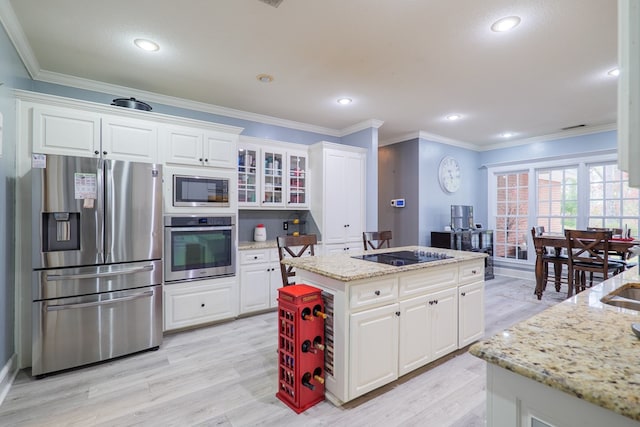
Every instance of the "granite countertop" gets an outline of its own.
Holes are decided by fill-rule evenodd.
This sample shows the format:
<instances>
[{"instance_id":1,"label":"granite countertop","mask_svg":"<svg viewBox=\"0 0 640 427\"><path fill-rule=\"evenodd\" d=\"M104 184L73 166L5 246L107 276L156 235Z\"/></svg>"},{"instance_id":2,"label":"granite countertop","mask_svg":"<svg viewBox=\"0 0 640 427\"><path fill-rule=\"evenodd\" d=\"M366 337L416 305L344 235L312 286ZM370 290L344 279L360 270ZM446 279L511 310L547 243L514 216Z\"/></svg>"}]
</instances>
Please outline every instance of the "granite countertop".
<instances>
[{"instance_id":1,"label":"granite countertop","mask_svg":"<svg viewBox=\"0 0 640 427\"><path fill-rule=\"evenodd\" d=\"M640 312L610 306L599 302L602 297L629 282L640 282L639 271L636 267L548 309L484 341L475 344L469 349L472 354L491 363L633 419L640 421L640 340L632 333L631 322L640 322Z\"/></svg>"},{"instance_id":2,"label":"granite countertop","mask_svg":"<svg viewBox=\"0 0 640 427\"><path fill-rule=\"evenodd\" d=\"M453 264L464 261L488 257L485 253L473 252L467 252L437 248L417 246L400 247L366 251L366 254L371 254L405 250L410 251L418 250L429 252L445 253L454 257L435 261L399 266L394 266L353 258L353 256L365 254L364 250L347 254L340 254L286 259L281 262L296 268L319 274L323 276L345 282L381 276L408 271L413 271L442 265Z\"/></svg>"},{"instance_id":3,"label":"granite countertop","mask_svg":"<svg viewBox=\"0 0 640 427\"><path fill-rule=\"evenodd\" d=\"M242 241L238 243L238 250L265 249L277 248L277 244L276 240L268 240L263 242L247 241Z\"/></svg>"}]
</instances>

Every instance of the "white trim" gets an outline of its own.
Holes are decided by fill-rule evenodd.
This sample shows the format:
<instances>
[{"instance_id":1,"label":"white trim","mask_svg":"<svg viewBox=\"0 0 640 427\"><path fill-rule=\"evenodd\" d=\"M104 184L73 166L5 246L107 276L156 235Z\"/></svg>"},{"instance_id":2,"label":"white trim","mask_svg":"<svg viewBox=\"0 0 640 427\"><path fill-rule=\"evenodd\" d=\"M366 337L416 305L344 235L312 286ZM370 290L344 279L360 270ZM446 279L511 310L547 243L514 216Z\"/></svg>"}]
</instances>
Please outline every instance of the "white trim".
<instances>
[{"instance_id":1,"label":"white trim","mask_svg":"<svg viewBox=\"0 0 640 427\"><path fill-rule=\"evenodd\" d=\"M391 139L379 141L379 147L404 142L415 139L421 139L457 147L468 149L474 151L482 151L480 146L474 144L453 139L439 135L422 131L415 132L411 132Z\"/></svg>"},{"instance_id":2,"label":"white trim","mask_svg":"<svg viewBox=\"0 0 640 427\"><path fill-rule=\"evenodd\" d=\"M263 148L264 147L272 148L276 147L286 151L307 152L309 145L302 144L290 142L257 137L241 135L240 134L238 144L247 145L251 145ZM264 207L259 208L264 210Z\"/></svg>"},{"instance_id":3,"label":"white trim","mask_svg":"<svg viewBox=\"0 0 640 427\"><path fill-rule=\"evenodd\" d=\"M377 129L383 125L384 121L374 119L370 119L353 125L346 128L340 130L340 138L345 136L350 135L359 131L368 129L373 128Z\"/></svg>"},{"instance_id":4,"label":"white trim","mask_svg":"<svg viewBox=\"0 0 640 427\"><path fill-rule=\"evenodd\" d=\"M607 149L580 153L580 157L576 159L575 154L568 154L550 157L506 162L482 165L481 167L487 168L490 172L492 171L507 172L515 170L523 170L532 167L536 168L547 167L553 167L559 165L577 164L581 162L589 163L593 163L593 159L597 159L598 162L605 161L616 160L617 153L615 149Z\"/></svg>"},{"instance_id":5,"label":"white trim","mask_svg":"<svg viewBox=\"0 0 640 427\"><path fill-rule=\"evenodd\" d=\"M15 47L18 54L31 78L35 78L39 74L40 66L32 50L25 34L17 18L9 0L0 0L0 22L5 29L9 38Z\"/></svg>"},{"instance_id":6,"label":"white trim","mask_svg":"<svg viewBox=\"0 0 640 427\"><path fill-rule=\"evenodd\" d=\"M0 372L0 406L1 406L9 391L18 372L17 365L17 356L15 352L7 362Z\"/></svg>"}]
</instances>

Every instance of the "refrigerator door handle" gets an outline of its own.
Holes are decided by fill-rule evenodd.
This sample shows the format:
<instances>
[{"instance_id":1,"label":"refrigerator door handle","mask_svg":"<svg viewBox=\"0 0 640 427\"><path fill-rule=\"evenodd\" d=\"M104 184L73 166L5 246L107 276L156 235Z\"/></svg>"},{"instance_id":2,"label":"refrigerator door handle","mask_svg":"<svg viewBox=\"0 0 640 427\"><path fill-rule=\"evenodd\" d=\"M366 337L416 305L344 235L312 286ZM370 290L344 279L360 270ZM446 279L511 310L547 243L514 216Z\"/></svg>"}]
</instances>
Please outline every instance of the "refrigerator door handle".
<instances>
[{"instance_id":1,"label":"refrigerator door handle","mask_svg":"<svg viewBox=\"0 0 640 427\"><path fill-rule=\"evenodd\" d=\"M46 274L46 280L49 281L70 280L81 279L85 279L98 278L138 273L148 271L152 271L155 267L152 265L147 265L135 268L99 273L72 274L68 275L64 275Z\"/></svg>"},{"instance_id":2,"label":"refrigerator door handle","mask_svg":"<svg viewBox=\"0 0 640 427\"><path fill-rule=\"evenodd\" d=\"M124 297L107 300L84 303L67 304L59 305L51 305L47 306L47 311L57 311L71 309L78 309L97 306L114 304L119 303L125 301L129 301L149 297L153 295L153 291L147 291L145 292L136 294Z\"/></svg>"}]
</instances>

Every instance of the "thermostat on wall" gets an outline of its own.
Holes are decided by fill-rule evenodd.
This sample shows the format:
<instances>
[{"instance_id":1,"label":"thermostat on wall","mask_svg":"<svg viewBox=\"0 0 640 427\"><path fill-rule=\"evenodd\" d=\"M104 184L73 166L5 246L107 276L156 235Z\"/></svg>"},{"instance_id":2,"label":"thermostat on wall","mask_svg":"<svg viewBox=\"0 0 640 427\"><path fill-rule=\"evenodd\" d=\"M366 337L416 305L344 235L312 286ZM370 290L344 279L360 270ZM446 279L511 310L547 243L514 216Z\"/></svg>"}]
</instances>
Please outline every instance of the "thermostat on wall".
<instances>
[{"instance_id":1,"label":"thermostat on wall","mask_svg":"<svg viewBox=\"0 0 640 427\"><path fill-rule=\"evenodd\" d=\"M392 199L391 202L391 206L399 208L405 207L405 199Z\"/></svg>"}]
</instances>

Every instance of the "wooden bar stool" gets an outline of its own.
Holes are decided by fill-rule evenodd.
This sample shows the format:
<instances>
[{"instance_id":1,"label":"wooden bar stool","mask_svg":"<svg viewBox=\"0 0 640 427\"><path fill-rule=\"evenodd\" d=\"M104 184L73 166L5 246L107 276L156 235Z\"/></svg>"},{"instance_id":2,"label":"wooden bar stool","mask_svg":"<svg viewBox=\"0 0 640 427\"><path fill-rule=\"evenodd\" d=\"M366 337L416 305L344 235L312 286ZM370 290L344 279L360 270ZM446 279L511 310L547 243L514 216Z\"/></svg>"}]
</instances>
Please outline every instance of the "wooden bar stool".
<instances>
[{"instance_id":1,"label":"wooden bar stool","mask_svg":"<svg viewBox=\"0 0 640 427\"><path fill-rule=\"evenodd\" d=\"M293 257L299 257L304 255L307 250L310 250L310 255L314 257L315 253L314 247L317 243L317 235L313 234L308 235L292 236L277 236L277 242L278 252L280 262L288 256ZM281 274L282 278L283 286L287 286L295 283L295 280L293 283L289 282L289 278L295 276L295 271L293 271L293 267L280 263Z\"/></svg>"},{"instance_id":2,"label":"wooden bar stool","mask_svg":"<svg viewBox=\"0 0 640 427\"><path fill-rule=\"evenodd\" d=\"M386 248L390 248L390 241L392 238L392 231L381 231L379 232L363 232L363 240L364 250L373 249L381 249L386 242Z\"/></svg>"}]
</instances>

